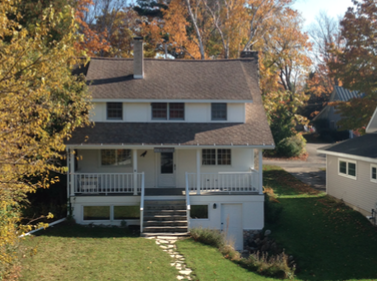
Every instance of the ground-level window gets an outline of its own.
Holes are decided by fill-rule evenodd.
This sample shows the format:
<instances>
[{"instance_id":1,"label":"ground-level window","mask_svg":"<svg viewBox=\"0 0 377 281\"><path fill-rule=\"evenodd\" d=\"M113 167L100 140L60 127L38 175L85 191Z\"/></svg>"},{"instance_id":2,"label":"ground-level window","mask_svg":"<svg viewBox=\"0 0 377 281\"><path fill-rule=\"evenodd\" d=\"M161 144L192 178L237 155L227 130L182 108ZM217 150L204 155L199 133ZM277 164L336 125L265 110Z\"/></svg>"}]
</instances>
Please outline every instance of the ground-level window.
<instances>
[{"instance_id":1,"label":"ground-level window","mask_svg":"<svg viewBox=\"0 0 377 281\"><path fill-rule=\"evenodd\" d=\"M377 184L377 163L376 165L372 164L371 165L371 180L372 182L376 182Z\"/></svg>"},{"instance_id":2,"label":"ground-level window","mask_svg":"<svg viewBox=\"0 0 377 281\"><path fill-rule=\"evenodd\" d=\"M140 206L83 206L83 220L89 221L92 220L119 220L136 219L140 219Z\"/></svg>"},{"instance_id":3,"label":"ground-level window","mask_svg":"<svg viewBox=\"0 0 377 281\"><path fill-rule=\"evenodd\" d=\"M208 219L208 205L191 205L190 218L193 219Z\"/></svg>"},{"instance_id":4,"label":"ground-level window","mask_svg":"<svg viewBox=\"0 0 377 281\"><path fill-rule=\"evenodd\" d=\"M101 151L101 165L104 166L131 166L132 162L132 155L131 150L125 149L104 149L102 150Z\"/></svg>"},{"instance_id":5,"label":"ground-level window","mask_svg":"<svg viewBox=\"0 0 377 281\"><path fill-rule=\"evenodd\" d=\"M184 120L184 103L153 103L151 104L152 110L152 119L155 120Z\"/></svg>"},{"instance_id":6,"label":"ground-level window","mask_svg":"<svg viewBox=\"0 0 377 281\"><path fill-rule=\"evenodd\" d=\"M107 103L107 119L110 120L122 120L123 118L123 104L118 102L111 102Z\"/></svg>"},{"instance_id":7,"label":"ground-level window","mask_svg":"<svg viewBox=\"0 0 377 281\"><path fill-rule=\"evenodd\" d=\"M203 149L202 152L202 165L231 165L231 150L229 149Z\"/></svg>"},{"instance_id":8,"label":"ground-level window","mask_svg":"<svg viewBox=\"0 0 377 281\"><path fill-rule=\"evenodd\" d=\"M356 162L354 161L339 159L338 170L338 174L344 176L356 179Z\"/></svg>"}]
</instances>

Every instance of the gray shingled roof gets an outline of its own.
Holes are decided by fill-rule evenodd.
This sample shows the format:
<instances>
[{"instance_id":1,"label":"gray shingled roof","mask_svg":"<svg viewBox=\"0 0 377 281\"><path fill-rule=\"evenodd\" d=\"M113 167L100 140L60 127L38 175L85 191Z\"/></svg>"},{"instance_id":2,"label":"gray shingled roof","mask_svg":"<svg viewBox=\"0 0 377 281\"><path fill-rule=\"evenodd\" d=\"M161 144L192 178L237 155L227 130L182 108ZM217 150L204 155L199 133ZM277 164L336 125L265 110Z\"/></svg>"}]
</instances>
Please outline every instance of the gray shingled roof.
<instances>
[{"instance_id":1,"label":"gray shingled roof","mask_svg":"<svg viewBox=\"0 0 377 281\"><path fill-rule=\"evenodd\" d=\"M259 95L260 92L258 76L257 59L253 58L230 60L178 60L144 59L144 79L133 79L133 59L92 58L88 70L86 77L94 99L169 99L230 100L253 100L255 95Z\"/></svg>"},{"instance_id":2,"label":"gray shingled roof","mask_svg":"<svg viewBox=\"0 0 377 281\"><path fill-rule=\"evenodd\" d=\"M371 134L367 134L363 136L352 139L346 140L345 141L328 146L317 149L322 150L330 152L343 153L358 156L373 158L377 158L377 133L373 133Z\"/></svg>"},{"instance_id":3,"label":"gray shingled roof","mask_svg":"<svg viewBox=\"0 0 377 281\"><path fill-rule=\"evenodd\" d=\"M273 139L265 114L265 113L259 97L256 104L247 104L247 118L246 123L144 123L128 123L122 122L116 123L96 122L94 128L90 127L76 129L72 137L66 144L71 145L86 144L93 145L103 144L106 145L135 145L144 143L146 145L158 145L162 144L167 145L215 145L264 145L273 145Z\"/></svg>"},{"instance_id":4,"label":"gray shingled roof","mask_svg":"<svg viewBox=\"0 0 377 281\"><path fill-rule=\"evenodd\" d=\"M365 94L361 94L357 91L351 91L342 87L336 86L335 85L334 89L336 93L337 97L338 98L334 98L334 101L338 100L341 101L347 101L353 98L357 98L365 96L363 95Z\"/></svg>"}]
</instances>

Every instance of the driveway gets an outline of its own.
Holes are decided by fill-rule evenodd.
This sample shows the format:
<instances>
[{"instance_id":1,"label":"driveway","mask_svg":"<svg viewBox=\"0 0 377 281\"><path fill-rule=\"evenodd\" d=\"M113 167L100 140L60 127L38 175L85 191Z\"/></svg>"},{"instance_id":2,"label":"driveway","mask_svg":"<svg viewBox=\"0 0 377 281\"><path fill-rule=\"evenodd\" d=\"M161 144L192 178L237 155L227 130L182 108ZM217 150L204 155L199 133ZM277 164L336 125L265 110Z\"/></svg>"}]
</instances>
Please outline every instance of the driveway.
<instances>
[{"instance_id":1,"label":"driveway","mask_svg":"<svg viewBox=\"0 0 377 281\"><path fill-rule=\"evenodd\" d=\"M263 164L279 166L303 182L308 184L317 189L322 191L326 191L326 174L325 170L326 166L326 156L323 154L317 154L316 149L325 146L328 144L307 143L306 148L309 155L306 161L296 160L276 160L264 159Z\"/></svg>"}]
</instances>

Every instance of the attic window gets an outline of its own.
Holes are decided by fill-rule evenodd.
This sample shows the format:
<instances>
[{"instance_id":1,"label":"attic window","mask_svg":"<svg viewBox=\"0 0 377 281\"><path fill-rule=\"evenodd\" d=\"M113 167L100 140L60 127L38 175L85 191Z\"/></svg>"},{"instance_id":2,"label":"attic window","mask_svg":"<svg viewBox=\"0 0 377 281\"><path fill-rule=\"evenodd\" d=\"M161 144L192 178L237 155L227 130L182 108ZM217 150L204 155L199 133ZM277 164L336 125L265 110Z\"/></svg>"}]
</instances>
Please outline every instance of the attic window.
<instances>
[{"instance_id":1,"label":"attic window","mask_svg":"<svg viewBox=\"0 0 377 281\"><path fill-rule=\"evenodd\" d=\"M184 103L153 103L151 104L152 108L152 119L155 120L184 120Z\"/></svg>"},{"instance_id":2,"label":"attic window","mask_svg":"<svg viewBox=\"0 0 377 281\"><path fill-rule=\"evenodd\" d=\"M121 103L120 103L111 102L107 103L107 119L110 120L122 120L123 118L123 104Z\"/></svg>"},{"instance_id":3,"label":"attic window","mask_svg":"<svg viewBox=\"0 0 377 281\"><path fill-rule=\"evenodd\" d=\"M227 120L227 104L225 103L212 103L211 106L211 119L215 121L226 120Z\"/></svg>"}]
</instances>

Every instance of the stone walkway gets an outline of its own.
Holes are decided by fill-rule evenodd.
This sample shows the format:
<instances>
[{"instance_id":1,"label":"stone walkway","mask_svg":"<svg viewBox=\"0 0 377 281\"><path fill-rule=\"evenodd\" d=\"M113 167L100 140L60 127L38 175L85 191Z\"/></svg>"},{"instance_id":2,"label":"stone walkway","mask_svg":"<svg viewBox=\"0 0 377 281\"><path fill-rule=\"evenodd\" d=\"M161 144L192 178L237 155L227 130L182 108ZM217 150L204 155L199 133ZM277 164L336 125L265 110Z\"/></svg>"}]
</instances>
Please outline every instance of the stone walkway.
<instances>
[{"instance_id":1,"label":"stone walkway","mask_svg":"<svg viewBox=\"0 0 377 281\"><path fill-rule=\"evenodd\" d=\"M174 266L178 271L179 269L179 274L177 277L178 280L193 280L193 276L191 276L192 272L192 270L186 266L185 259L177 250L177 245L176 247L175 243L178 239L178 237L174 236L154 236L146 238L149 239L154 239L156 240L156 244L160 246L160 247L163 251L168 253L173 259L171 266Z\"/></svg>"}]
</instances>

